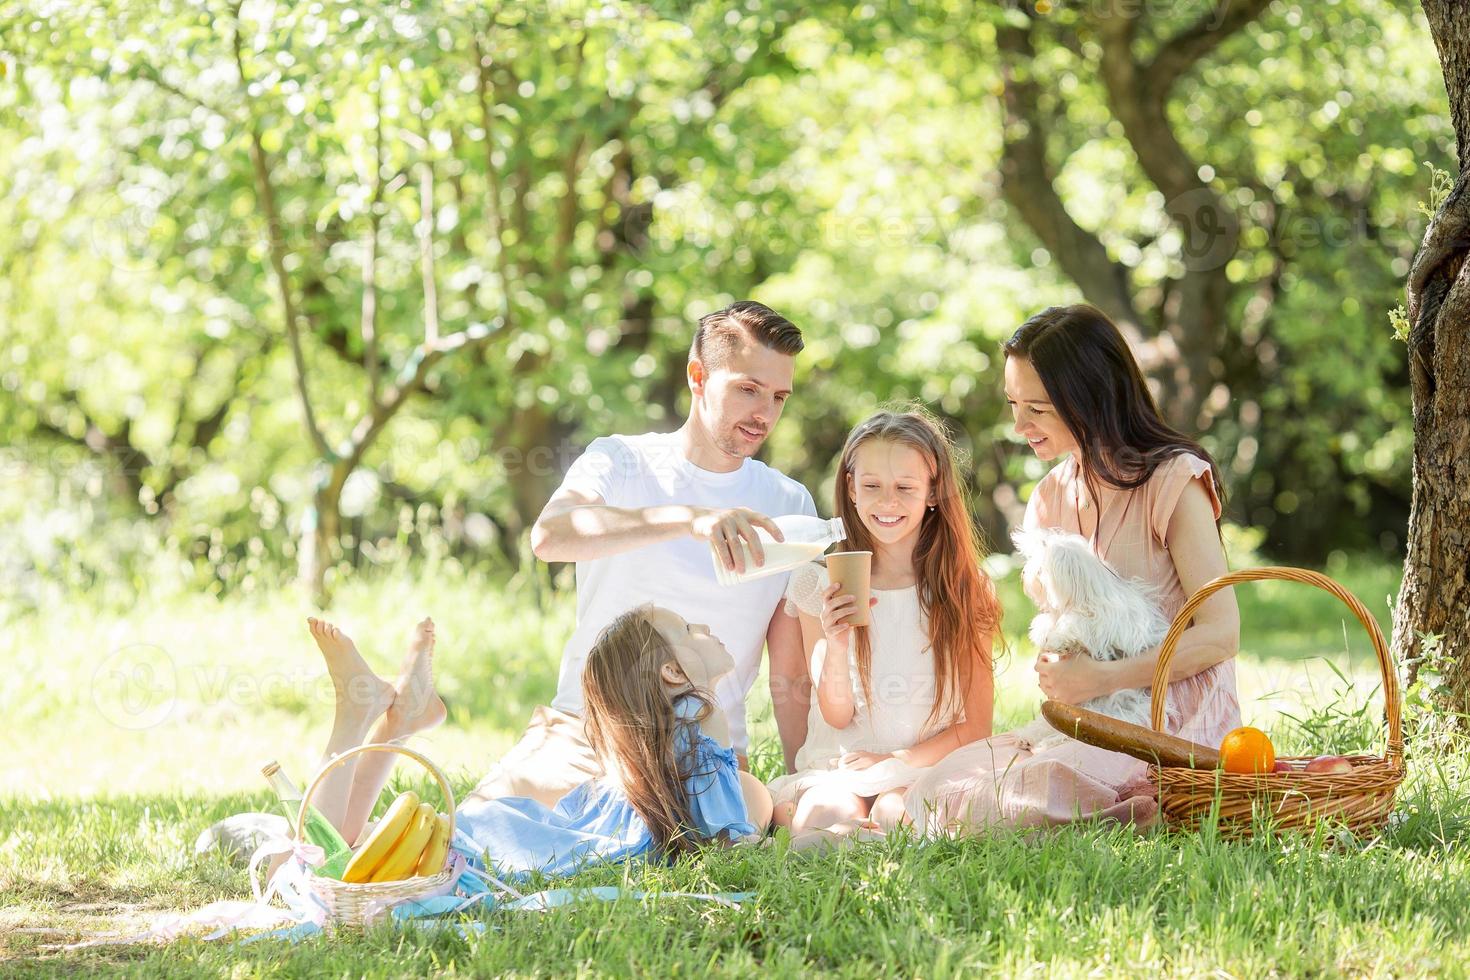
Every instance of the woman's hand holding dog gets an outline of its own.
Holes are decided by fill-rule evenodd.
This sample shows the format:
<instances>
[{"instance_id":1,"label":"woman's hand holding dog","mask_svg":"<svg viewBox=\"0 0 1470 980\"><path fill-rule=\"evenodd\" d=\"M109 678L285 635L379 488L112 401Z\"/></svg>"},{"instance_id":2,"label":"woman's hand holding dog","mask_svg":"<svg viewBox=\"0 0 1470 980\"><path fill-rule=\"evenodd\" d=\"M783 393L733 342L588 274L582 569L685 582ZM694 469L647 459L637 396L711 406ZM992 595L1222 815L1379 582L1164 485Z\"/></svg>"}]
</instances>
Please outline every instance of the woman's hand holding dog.
<instances>
[{"instance_id":1,"label":"woman's hand holding dog","mask_svg":"<svg viewBox=\"0 0 1470 980\"><path fill-rule=\"evenodd\" d=\"M1094 660L1091 656L1042 651L1035 663L1039 684L1043 693L1050 699L1073 705L1080 705L1087 701L1118 689L1109 670L1111 664Z\"/></svg>"}]
</instances>

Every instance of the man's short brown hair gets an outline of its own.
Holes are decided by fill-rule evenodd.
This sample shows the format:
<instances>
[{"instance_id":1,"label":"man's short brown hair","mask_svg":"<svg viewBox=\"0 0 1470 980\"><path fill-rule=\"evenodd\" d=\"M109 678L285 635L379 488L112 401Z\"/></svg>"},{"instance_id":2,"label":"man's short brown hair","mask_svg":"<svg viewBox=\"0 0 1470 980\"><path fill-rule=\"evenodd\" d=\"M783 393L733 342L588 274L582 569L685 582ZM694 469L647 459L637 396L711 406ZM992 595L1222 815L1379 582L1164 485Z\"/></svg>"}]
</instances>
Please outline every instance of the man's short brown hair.
<instances>
[{"instance_id":1,"label":"man's short brown hair","mask_svg":"<svg viewBox=\"0 0 1470 980\"><path fill-rule=\"evenodd\" d=\"M786 318L758 302L743 300L700 318L690 350L690 359L698 359L711 371L723 366L743 335L751 338L770 349L793 357L804 349L804 344L800 330Z\"/></svg>"}]
</instances>

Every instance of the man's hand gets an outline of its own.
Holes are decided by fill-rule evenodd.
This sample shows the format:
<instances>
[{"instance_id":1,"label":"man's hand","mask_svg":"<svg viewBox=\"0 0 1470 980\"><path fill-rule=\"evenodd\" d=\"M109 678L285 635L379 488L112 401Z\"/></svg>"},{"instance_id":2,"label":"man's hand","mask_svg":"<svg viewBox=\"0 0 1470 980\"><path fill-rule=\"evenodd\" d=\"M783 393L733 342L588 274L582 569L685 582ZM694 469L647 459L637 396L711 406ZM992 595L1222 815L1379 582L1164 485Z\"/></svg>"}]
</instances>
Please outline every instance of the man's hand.
<instances>
[{"instance_id":1,"label":"man's hand","mask_svg":"<svg viewBox=\"0 0 1470 980\"><path fill-rule=\"evenodd\" d=\"M767 516L746 508L732 508L723 510L709 509L698 509L690 524L690 534L697 539L710 541L726 568L738 572L744 572L746 565L744 551L740 546L741 541L746 542L757 568L765 563L762 542L755 528L765 528L777 542L785 540L778 526Z\"/></svg>"}]
</instances>

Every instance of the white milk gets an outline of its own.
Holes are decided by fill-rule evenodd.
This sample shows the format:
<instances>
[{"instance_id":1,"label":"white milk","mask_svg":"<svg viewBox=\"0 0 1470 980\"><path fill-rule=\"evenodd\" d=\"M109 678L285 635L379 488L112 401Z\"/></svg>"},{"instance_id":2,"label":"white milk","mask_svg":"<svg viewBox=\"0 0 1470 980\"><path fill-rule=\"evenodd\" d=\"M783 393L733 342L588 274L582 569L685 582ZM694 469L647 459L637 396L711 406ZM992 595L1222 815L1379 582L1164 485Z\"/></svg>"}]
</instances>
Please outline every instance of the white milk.
<instances>
[{"instance_id":1,"label":"white milk","mask_svg":"<svg viewBox=\"0 0 1470 980\"><path fill-rule=\"evenodd\" d=\"M786 571L817 558L833 544L846 536L840 517L828 520L802 515L789 515L773 519L781 530L785 540L778 543L764 528L755 529L763 544L764 564L756 566L748 544L741 539L739 546L743 549L746 571L738 572L727 569L723 560L711 544L712 559L717 580L724 585L733 585Z\"/></svg>"}]
</instances>

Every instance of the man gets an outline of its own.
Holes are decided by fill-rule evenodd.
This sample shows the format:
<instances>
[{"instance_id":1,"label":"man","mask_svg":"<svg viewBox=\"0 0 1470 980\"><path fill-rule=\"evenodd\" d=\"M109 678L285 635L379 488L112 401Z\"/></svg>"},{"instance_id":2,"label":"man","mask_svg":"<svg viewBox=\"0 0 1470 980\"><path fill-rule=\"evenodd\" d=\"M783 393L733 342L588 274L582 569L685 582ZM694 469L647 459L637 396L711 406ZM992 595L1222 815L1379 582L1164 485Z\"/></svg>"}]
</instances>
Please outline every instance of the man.
<instances>
[{"instance_id":1,"label":"man","mask_svg":"<svg viewBox=\"0 0 1470 980\"><path fill-rule=\"evenodd\" d=\"M806 488L753 458L778 420L792 388L795 356L804 347L799 329L759 302L742 301L700 319L685 368L692 399L689 417L675 433L603 437L594 441L573 465L532 528L532 548L538 559L576 562L577 627L564 649L554 704L538 708L523 738L481 782L470 797L526 796L552 806L573 787L603 772L581 729L581 674L589 649L604 626L630 607L652 601L719 637L736 662L736 669L714 693L729 719L733 745L744 763L748 741L744 700L758 675L762 645L769 649L772 697L788 769L805 738L809 693L798 621L780 608L788 574L777 574L729 587L716 582L711 550L731 569L744 570L743 541L758 562L763 557L757 527L782 538L770 516L817 513Z\"/></svg>"}]
</instances>

